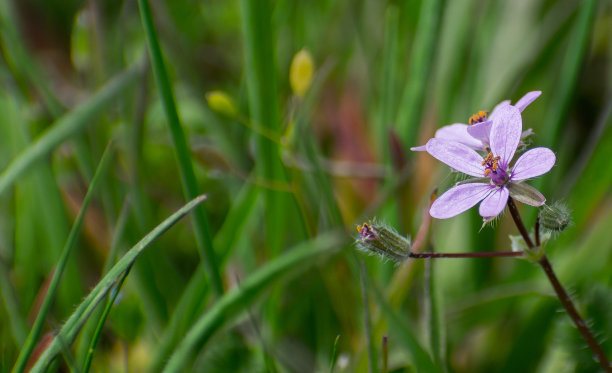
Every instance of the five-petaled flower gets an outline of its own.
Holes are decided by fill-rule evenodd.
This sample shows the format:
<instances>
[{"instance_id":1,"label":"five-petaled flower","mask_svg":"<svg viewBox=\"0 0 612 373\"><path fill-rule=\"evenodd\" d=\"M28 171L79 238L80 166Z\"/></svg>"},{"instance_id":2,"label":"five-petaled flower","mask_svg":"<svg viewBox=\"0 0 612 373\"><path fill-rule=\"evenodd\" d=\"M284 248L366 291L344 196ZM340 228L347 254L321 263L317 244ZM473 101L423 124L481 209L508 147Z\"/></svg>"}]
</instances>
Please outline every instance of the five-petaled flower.
<instances>
[{"instance_id":1,"label":"five-petaled flower","mask_svg":"<svg viewBox=\"0 0 612 373\"><path fill-rule=\"evenodd\" d=\"M431 138L425 146L428 153L456 170L476 178L461 182L447 191L434 202L430 209L431 216L440 219L450 218L472 207L482 200L478 212L486 219L493 218L502 212L510 196L519 201L534 206L541 206L545 201L544 196L535 189L523 183L524 180L539 176L549 171L555 163L556 159L554 154L550 149L542 147L534 148L522 154L514 164L510 165L521 139L522 127L521 108L516 106L523 101L525 97L514 106L506 104L497 108L490 125L488 154L484 158L472 148L461 142L440 138Z\"/></svg>"},{"instance_id":2,"label":"five-petaled flower","mask_svg":"<svg viewBox=\"0 0 612 373\"><path fill-rule=\"evenodd\" d=\"M490 147L490 136L492 125L494 120L500 113L502 108L509 106L514 106L521 112L530 104L541 95L541 91L531 91L526 94L513 105L511 105L509 100L502 102L495 107L490 114L485 111L480 111L470 117L468 121L469 125L461 123L456 123L445 126L437 130L434 136L435 138L449 140L461 143L473 149L483 151ZM532 134L532 130L529 129L522 132L520 138L522 139ZM426 145L411 148L412 151L423 151L427 150Z\"/></svg>"}]
</instances>

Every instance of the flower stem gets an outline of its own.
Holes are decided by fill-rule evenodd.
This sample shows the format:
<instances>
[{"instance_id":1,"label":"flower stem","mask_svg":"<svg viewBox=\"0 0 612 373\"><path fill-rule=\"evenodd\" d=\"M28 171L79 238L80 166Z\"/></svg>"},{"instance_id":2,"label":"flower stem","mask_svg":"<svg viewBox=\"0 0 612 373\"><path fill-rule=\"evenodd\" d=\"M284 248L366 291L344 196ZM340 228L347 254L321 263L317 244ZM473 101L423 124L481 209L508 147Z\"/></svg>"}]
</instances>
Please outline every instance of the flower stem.
<instances>
[{"instance_id":1,"label":"flower stem","mask_svg":"<svg viewBox=\"0 0 612 373\"><path fill-rule=\"evenodd\" d=\"M596 357L596 359L605 372L612 372L612 368L608 359L605 353L593 335L576 309L572 301L558 279L545 253L537 262L542 268L546 274L558 298L576 326L578 330ZM518 229L530 250L534 249L539 246L540 242L539 235L539 218L536 222L535 229L535 237L537 246L534 246L523 223L517 208L512 198L509 197L508 202L509 210Z\"/></svg>"},{"instance_id":2,"label":"flower stem","mask_svg":"<svg viewBox=\"0 0 612 373\"><path fill-rule=\"evenodd\" d=\"M430 258L479 258L502 257L516 257L521 256L524 254L521 252L508 251L510 252L479 252L457 253L416 253L412 252L409 254L409 258L419 259Z\"/></svg>"},{"instance_id":3,"label":"flower stem","mask_svg":"<svg viewBox=\"0 0 612 373\"><path fill-rule=\"evenodd\" d=\"M529 249L533 249L535 247L523 223L515 203L513 199L509 196L507 204L513 219L519 231L523 237Z\"/></svg>"},{"instance_id":4,"label":"flower stem","mask_svg":"<svg viewBox=\"0 0 612 373\"><path fill-rule=\"evenodd\" d=\"M612 367L605 353L579 314L570 298L559 281L546 255L544 255L538 262L545 272L555 291L559 299L574 322L580 333L588 345L595 355L597 360L604 370L606 372L612 372Z\"/></svg>"}]
</instances>

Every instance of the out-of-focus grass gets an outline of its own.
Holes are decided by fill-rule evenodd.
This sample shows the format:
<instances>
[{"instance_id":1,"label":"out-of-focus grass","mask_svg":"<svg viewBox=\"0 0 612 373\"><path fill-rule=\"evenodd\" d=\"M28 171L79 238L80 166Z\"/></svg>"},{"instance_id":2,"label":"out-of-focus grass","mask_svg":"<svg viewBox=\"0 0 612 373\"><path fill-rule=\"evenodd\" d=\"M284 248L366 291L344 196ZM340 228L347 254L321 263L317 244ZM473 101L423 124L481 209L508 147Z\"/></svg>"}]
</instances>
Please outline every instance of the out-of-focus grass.
<instances>
[{"instance_id":1,"label":"out-of-focus grass","mask_svg":"<svg viewBox=\"0 0 612 373\"><path fill-rule=\"evenodd\" d=\"M488 110L506 98L514 102L531 89L544 92L523 114L524 127L533 129L532 146L550 146L559 160L551 172L534 182L551 202L562 198L573 212L574 223L547 246L552 263L597 336L612 334L610 285L612 194L610 95L612 91L612 8L604 1L545 0L521 2L459 0L455 1L230 1L48 2L0 0L0 113L0 322L0 372L13 367L47 291L47 281L68 238L70 223L84 204L85 191L108 140L116 139L116 161L101 180L100 196L93 198L83 221L83 237L60 282L57 296L42 324L42 333L59 332L46 352L33 352L40 369L59 353L51 370L83 369L92 340L97 340L89 371L154 371L171 370L308 372L313 371L377 371L382 368L380 340L388 335L388 371L555 371L559 359L578 372L594 371L597 367L550 290L541 271L524 261L513 259L441 260L428 267L419 261L396 267L375 257L363 257L366 271L360 272L358 254L346 243L356 224L373 216L397 225L402 234L415 235L435 185L442 194L456 178L424 153L410 153L407 147L420 145L442 125L466 121L476 110ZM432 221L431 243L438 252L509 250L508 234L517 234L508 216L481 230L481 218L472 212L446 221ZM206 211L199 206L191 225L178 224L138 257L115 301L95 309L93 302L75 306L91 287L100 302L122 273L110 269L119 254L153 230L155 225L199 193L207 193ZM290 91L289 68L294 55L304 48L313 56L315 78L303 96ZM214 90L226 93L236 104L232 114L207 106L205 94ZM360 282L364 278L372 327L367 336ZM538 209L522 206L527 223L532 225ZM325 232L344 228L344 240L329 239ZM605 339L603 348L612 355L612 344ZM368 367L367 348L375 358Z\"/></svg>"}]
</instances>

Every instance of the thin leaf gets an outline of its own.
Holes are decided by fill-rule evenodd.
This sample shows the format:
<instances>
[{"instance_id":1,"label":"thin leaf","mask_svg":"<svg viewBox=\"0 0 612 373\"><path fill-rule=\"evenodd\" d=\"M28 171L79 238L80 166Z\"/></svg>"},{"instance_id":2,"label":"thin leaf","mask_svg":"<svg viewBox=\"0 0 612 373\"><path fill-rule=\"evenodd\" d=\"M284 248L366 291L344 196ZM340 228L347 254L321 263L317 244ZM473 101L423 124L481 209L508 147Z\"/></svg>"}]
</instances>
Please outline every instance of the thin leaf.
<instances>
[{"instance_id":1,"label":"thin leaf","mask_svg":"<svg viewBox=\"0 0 612 373\"><path fill-rule=\"evenodd\" d=\"M178 161L184 195L187 200L195 198L198 194L198 187L194 171L190 152L177 111L172 87L166 70L160 45L149 5L147 0L139 0L138 2L153 70L166 116L174 147ZM198 207L193 214L196 240L201 257L207 268L207 273L213 291L218 295L223 293L222 281L220 276L209 227L208 216L204 207Z\"/></svg>"},{"instance_id":2,"label":"thin leaf","mask_svg":"<svg viewBox=\"0 0 612 373\"><path fill-rule=\"evenodd\" d=\"M99 90L88 100L60 118L42 135L18 155L0 175L0 195L4 193L17 179L37 161L44 157L60 144L90 124L94 122L94 118L98 115L112 103L120 93L136 82L138 66L134 65L115 77Z\"/></svg>"},{"instance_id":3,"label":"thin leaf","mask_svg":"<svg viewBox=\"0 0 612 373\"><path fill-rule=\"evenodd\" d=\"M25 368L30 356L36 345L40 336L48 313L55 298L59 284L71 254L78 242L87 209L111 161L113 152L112 147L110 143L103 155L74 223L55 269L41 306L31 330L26 340L25 344L21 350L14 367L13 372L21 373Z\"/></svg>"},{"instance_id":4,"label":"thin leaf","mask_svg":"<svg viewBox=\"0 0 612 373\"><path fill-rule=\"evenodd\" d=\"M179 220L205 200L206 196L202 195L189 202L161 223L151 231L129 250L126 253L111 269L108 273L94 288L77 308L59 331L48 348L44 352L40 357L32 369L31 373L44 372L46 368L54 358L61 350L60 340L69 344L73 341L80 329L94 310L100 301L102 301L109 291L117 282L123 274L135 261L149 245L171 227Z\"/></svg>"},{"instance_id":5,"label":"thin leaf","mask_svg":"<svg viewBox=\"0 0 612 373\"><path fill-rule=\"evenodd\" d=\"M333 253L342 243L338 235L332 233L321 235L315 239L301 244L285 253L250 275L239 287L223 295L207 312L202 315L183 339L181 343L171 356L164 370L167 373L183 371L190 356L198 346L204 345L217 330L247 308L261 293L289 273L294 275L320 257Z\"/></svg>"}]
</instances>

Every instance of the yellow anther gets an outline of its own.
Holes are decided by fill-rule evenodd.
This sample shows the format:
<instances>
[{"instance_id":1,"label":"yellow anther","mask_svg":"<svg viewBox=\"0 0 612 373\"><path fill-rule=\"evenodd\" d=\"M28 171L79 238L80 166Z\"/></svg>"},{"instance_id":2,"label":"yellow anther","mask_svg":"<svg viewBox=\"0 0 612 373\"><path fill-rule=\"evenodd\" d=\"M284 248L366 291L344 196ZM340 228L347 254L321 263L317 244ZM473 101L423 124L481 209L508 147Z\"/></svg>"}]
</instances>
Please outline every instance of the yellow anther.
<instances>
[{"instance_id":1,"label":"yellow anther","mask_svg":"<svg viewBox=\"0 0 612 373\"><path fill-rule=\"evenodd\" d=\"M488 111L479 110L478 112L470 117L468 123L471 125L477 123L484 122L482 121L486 120L488 113Z\"/></svg>"},{"instance_id":2,"label":"yellow anther","mask_svg":"<svg viewBox=\"0 0 612 373\"><path fill-rule=\"evenodd\" d=\"M485 177L488 177L491 172L492 172L490 168L486 168L488 169L485 169L484 174Z\"/></svg>"},{"instance_id":3,"label":"yellow anther","mask_svg":"<svg viewBox=\"0 0 612 373\"><path fill-rule=\"evenodd\" d=\"M498 165L498 161L499 163L500 158L499 156L495 156L497 157L493 158L491 167L494 172L497 171Z\"/></svg>"},{"instance_id":4,"label":"yellow anther","mask_svg":"<svg viewBox=\"0 0 612 373\"><path fill-rule=\"evenodd\" d=\"M358 225L357 228L357 230L360 234L362 231L363 230L370 230L370 228L368 224L364 222L362 225Z\"/></svg>"},{"instance_id":5,"label":"yellow anther","mask_svg":"<svg viewBox=\"0 0 612 373\"><path fill-rule=\"evenodd\" d=\"M493 157L492 153L488 153L486 157L484 159L482 163L483 166L490 162L493 158Z\"/></svg>"}]
</instances>

